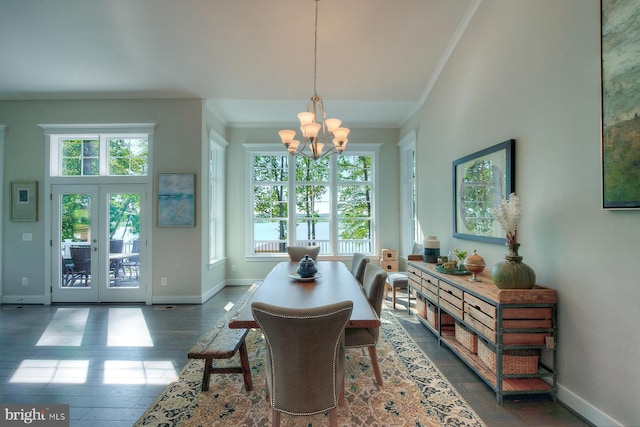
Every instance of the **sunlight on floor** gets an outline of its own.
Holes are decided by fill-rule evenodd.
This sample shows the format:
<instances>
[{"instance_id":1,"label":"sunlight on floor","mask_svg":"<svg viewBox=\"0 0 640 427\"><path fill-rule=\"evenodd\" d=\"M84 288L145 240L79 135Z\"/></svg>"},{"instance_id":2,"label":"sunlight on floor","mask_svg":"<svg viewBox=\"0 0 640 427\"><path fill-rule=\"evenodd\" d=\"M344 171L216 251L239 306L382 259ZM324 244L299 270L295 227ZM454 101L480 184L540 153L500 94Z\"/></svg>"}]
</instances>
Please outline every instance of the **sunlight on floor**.
<instances>
[{"instance_id":1,"label":"sunlight on floor","mask_svg":"<svg viewBox=\"0 0 640 427\"><path fill-rule=\"evenodd\" d=\"M177 378L177 373L171 361L105 361L104 370L104 384L144 384L165 385L170 384L173 380Z\"/></svg>"},{"instance_id":2,"label":"sunlight on floor","mask_svg":"<svg viewBox=\"0 0 640 427\"><path fill-rule=\"evenodd\" d=\"M69 384L81 384L86 382L89 366L89 360L34 360L26 359L21 362L19 367L9 381L11 383L46 383Z\"/></svg>"},{"instance_id":3,"label":"sunlight on floor","mask_svg":"<svg viewBox=\"0 0 640 427\"><path fill-rule=\"evenodd\" d=\"M82 341L83 336L89 313L89 308L58 308L46 329L41 336L36 346L80 346Z\"/></svg>"},{"instance_id":4,"label":"sunlight on floor","mask_svg":"<svg viewBox=\"0 0 640 427\"><path fill-rule=\"evenodd\" d=\"M111 347L153 347L153 342L146 324L145 318L140 308L109 308L107 345Z\"/></svg>"}]
</instances>

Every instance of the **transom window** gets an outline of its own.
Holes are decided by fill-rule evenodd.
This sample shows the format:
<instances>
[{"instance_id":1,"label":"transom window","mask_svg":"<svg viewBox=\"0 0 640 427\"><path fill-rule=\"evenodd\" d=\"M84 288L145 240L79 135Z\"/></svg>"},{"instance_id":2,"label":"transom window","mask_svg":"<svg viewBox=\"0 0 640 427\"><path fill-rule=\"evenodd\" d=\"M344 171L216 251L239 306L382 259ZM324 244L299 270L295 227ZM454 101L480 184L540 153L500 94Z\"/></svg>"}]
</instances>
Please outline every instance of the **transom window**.
<instances>
[{"instance_id":1,"label":"transom window","mask_svg":"<svg viewBox=\"0 0 640 427\"><path fill-rule=\"evenodd\" d=\"M62 135L51 138L51 175L68 177L77 176L147 176L149 169L149 140L147 134L141 135L132 134L130 135Z\"/></svg>"},{"instance_id":2,"label":"transom window","mask_svg":"<svg viewBox=\"0 0 640 427\"><path fill-rule=\"evenodd\" d=\"M302 246L317 245L321 247L320 253L326 255L349 255L355 252L374 254L374 218L375 194L373 190L375 179L374 168L376 151L372 150L314 160L279 152L249 152L252 208L250 254L266 256L284 254L288 245Z\"/></svg>"}]
</instances>

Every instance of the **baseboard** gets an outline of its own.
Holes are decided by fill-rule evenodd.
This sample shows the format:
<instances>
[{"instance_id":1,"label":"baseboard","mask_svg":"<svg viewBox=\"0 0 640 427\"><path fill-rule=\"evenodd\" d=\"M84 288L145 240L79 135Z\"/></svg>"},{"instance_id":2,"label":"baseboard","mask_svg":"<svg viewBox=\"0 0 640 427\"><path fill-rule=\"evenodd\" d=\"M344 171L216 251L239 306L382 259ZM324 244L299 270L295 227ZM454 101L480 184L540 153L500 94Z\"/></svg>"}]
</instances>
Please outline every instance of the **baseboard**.
<instances>
[{"instance_id":1,"label":"baseboard","mask_svg":"<svg viewBox=\"0 0 640 427\"><path fill-rule=\"evenodd\" d=\"M225 283L226 286L250 286L255 283L262 280L263 279L234 279L230 280L226 280Z\"/></svg>"},{"instance_id":2,"label":"baseboard","mask_svg":"<svg viewBox=\"0 0 640 427\"><path fill-rule=\"evenodd\" d=\"M1 303L4 304L37 304L41 305L45 304L45 295L9 295L7 296L2 296Z\"/></svg>"},{"instance_id":3,"label":"baseboard","mask_svg":"<svg viewBox=\"0 0 640 427\"><path fill-rule=\"evenodd\" d=\"M577 395L570 390L558 384L558 399L566 406L589 422L597 426L623 426L623 424L617 421Z\"/></svg>"}]
</instances>

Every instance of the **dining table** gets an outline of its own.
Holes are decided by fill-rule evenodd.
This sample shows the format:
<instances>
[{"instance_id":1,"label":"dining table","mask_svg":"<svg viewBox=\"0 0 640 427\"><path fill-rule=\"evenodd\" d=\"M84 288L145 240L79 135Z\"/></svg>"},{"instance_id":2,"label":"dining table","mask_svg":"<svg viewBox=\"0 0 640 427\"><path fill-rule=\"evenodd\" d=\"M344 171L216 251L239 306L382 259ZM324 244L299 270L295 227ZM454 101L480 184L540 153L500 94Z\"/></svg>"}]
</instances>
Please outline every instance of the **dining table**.
<instances>
[{"instance_id":1,"label":"dining table","mask_svg":"<svg viewBox=\"0 0 640 427\"><path fill-rule=\"evenodd\" d=\"M295 309L303 309L331 304L347 300L353 301L353 310L346 328L356 328L377 327L381 325L377 314L370 304L361 286L342 261L316 261L317 273L313 278L300 278L297 274L298 262L281 262L276 265L257 288L253 294L229 321L228 328L260 328L253 317L251 306L252 302L260 302Z\"/></svg>"}]
</instances>

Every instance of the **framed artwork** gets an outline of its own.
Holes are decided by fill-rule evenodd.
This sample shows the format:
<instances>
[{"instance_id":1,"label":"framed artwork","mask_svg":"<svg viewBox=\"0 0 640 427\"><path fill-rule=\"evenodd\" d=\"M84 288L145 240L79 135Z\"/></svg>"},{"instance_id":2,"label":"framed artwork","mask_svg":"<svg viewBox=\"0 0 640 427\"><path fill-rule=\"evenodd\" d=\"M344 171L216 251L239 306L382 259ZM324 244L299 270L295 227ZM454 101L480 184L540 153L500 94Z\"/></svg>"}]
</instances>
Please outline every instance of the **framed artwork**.
<instances>
[{"instance_id":1,"label":"framed artwork","mask_svg":"<svg viewBox=\"0 0 640 427\"><path fill-rule=\"evenodd\" d=\"M158 227L195 227L195 174L191 173L160 173L158 176L158 201L157 203Z\"/></svg>"},{"instance_id":2,"label":"framed artwork","mask_svg":"<svg viewBox=\"0 0 640 427\"><path fill-rule=\"evenodd\" d=\"M37 181L15 181L11 183L11 214L10 219L13 221L37 221L37 202L38 196L37 192L38 188Z\"/></svg>"},{"instance_id":3,"label":"framed artwork","mask_svg":"<svg viewBox=\"0 0 640 427\"><path fill-rule=\"evenodd\" d=\"M515 140L511 139L501 143L469 155L454 161L452 170L453 198L453 237L496 244L506 244L505 234L498 222L494 220L492 209L498 207L502 200L515 191Z\"/></svg>"},{"instance_id":4,"label":"framed artwork","mask_svg":"<svg viewBox=\"0 0 640 427\"><path fill-rule=\"evenodd\" d=\"M602 209L640 209L640 141L640 84L639 80L640 60L637 41L640 36L640 28L637 24L640 19L640 1L627 1L601 0L601 73L602 77L601 134L602 194Z\"/></svg>"}]
</instances>

